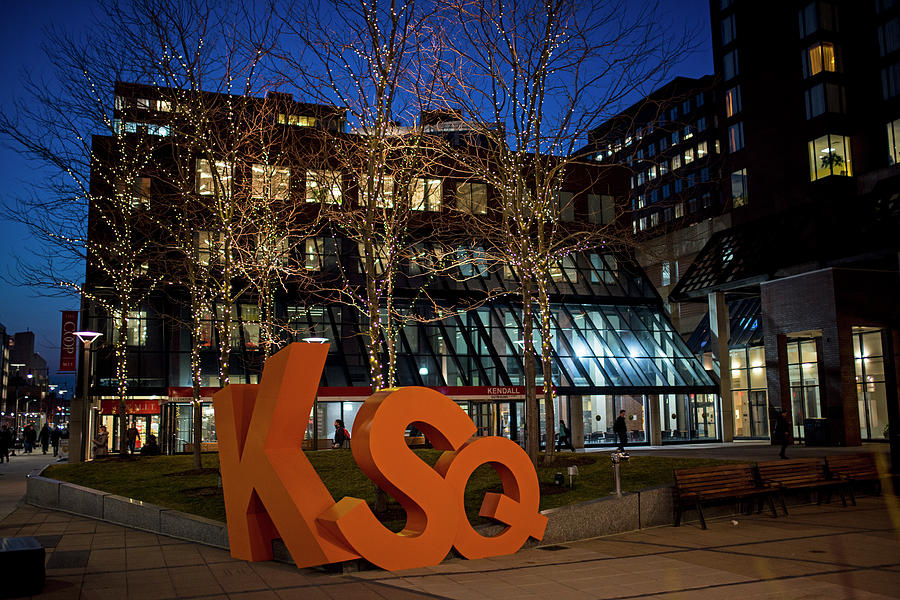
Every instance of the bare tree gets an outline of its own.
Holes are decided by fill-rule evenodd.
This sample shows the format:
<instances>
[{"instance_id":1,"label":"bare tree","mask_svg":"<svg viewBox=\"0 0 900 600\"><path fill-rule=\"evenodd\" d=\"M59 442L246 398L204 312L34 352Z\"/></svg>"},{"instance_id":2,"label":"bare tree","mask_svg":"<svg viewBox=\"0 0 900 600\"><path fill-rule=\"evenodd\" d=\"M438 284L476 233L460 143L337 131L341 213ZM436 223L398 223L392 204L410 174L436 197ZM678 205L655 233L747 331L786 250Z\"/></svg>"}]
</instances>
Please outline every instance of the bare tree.
<instances>
[{"instance_id":1,"label":"bare tree","mask_svg":"<svg viewBox=\"0 0 900 600\"><path fill-rule=\"evenodd\" d=\"M536 464L538 456L539 428L533 331L535 311L540 340L548 463L553 461L555 422L552 381L552 321L548 291L549 275L566 257L611 241L617 234L611 227L574 227L560 220L561 211L570 209L558 201L562 183L579 161L585 160L578 150L587 141L588 133L619 110L620 102L662 78L671 62L667 39L661 36L649 9L635 11L623 2L578 3L571 0L536 2L529 0L447 0L443 6L445 42L449 58L444 64L442 95L446 108L466 117L486 143L489 152L469 154L467 160L473 176L490 184L497 196L499 220L483 219L481 235L490 240L498 259L513 266L519 273L522 311L526 397L527 452Z\"/></svg>"},{"instance_id":2,"label":"bare tree","mask_svg":"<svg viewBox=\"0 0 900 600\"><path fill-rule=\"evenodd\" d=\"M115 82L129 75L129 66L118 53L122 38L119 31L98 26L83 41L54 32L46 49L53 66L53 82L26 80L22 99L0 115L0 135L34 161L47 176L30 197L16 199L6 212L27 226L38 242L34 257L20 257L16 283L33 286L45 293L83 297L85 310L98 309L112 322L110 343L114 349L116 396L118 400L120 453L126 454L129 322L160 281L146 270L152 242L144 233L149 222L150 187L146 172L162 141L146 129L127 129L114 117L113 90ZM80 279L86 264L85 285Z\"/></svg>"}]
</instances>

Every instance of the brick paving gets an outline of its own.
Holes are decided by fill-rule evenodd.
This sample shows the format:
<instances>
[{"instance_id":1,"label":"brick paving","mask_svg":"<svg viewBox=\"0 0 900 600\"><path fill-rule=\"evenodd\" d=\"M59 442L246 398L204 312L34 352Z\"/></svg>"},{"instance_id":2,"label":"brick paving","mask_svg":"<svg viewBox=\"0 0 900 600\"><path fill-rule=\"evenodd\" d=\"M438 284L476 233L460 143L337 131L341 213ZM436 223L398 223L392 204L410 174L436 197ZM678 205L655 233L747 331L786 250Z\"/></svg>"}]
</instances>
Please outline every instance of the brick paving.
<instances>
[{"instance_id":1,"label":"brick paving","mask_svg":"<svg viewBox=\"0 0 900 600\"><path fill-rule=\"evenodd\" d=\"M706 532L691 524L676 528L669 526L543 548L531 548L510 556L472 561L453 559L434 567L392 573L376 570L340 575L273 562L253 563L232 559L226 551L59 512L20 505L0 523L0 536L35 535L47 548L47 583L40 599L183 598L286 598L321 599L388 598L522 599L615 598L792 599L821 598L869 600L900 597L900 505L896 496L860 497L857 508L835 505L793 507L790 517L740 516L735 527L730 518L713 520ZM16 575L2 573L1 579Z\"/></svg>"}]
</instances>

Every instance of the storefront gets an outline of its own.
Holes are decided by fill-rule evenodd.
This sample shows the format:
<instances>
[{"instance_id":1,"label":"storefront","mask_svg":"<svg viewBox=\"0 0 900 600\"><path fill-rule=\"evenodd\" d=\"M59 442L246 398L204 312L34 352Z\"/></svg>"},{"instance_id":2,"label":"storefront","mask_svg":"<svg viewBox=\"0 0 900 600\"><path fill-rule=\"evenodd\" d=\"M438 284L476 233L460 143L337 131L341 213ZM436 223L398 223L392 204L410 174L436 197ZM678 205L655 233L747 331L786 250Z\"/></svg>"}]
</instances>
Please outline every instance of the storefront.
<instances>
[{"instance_id":1,"label":"storefront","mask_svg":"<svg viewBox=\"0 0 900 600\"><path fill-rule=\"evenodd\" d=\"M142 398L126 400L126 429L134 425L138 431L138 435L135 446L136 452L147 442L147 436L151 434L158 438L160 429L160 402L158 398ZM109 436L109 452L120 452L119 421L119 401L115 399L105 398L101 399L99 420L99 424L106 426Z\"/></svg>"}]
</instances>

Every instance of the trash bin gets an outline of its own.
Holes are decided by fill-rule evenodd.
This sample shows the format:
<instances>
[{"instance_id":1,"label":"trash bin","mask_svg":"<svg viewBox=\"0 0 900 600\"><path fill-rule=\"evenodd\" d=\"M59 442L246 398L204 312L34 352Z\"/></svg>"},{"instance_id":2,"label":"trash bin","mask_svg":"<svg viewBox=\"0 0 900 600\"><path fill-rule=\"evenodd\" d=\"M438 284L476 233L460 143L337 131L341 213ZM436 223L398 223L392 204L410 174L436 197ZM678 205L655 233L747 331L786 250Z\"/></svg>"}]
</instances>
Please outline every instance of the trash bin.
<instances>
[{"instance_id":1,"label":"trash bin","mask_svg":"<svg viewBox=\"0 0 900 600\"><path fill-rule=\"evenodd\" d=\"M824 418L808 418L804 420L804 437L806 446L828 446L832 445L828 420Z\"/></svg>"}]
</instances>

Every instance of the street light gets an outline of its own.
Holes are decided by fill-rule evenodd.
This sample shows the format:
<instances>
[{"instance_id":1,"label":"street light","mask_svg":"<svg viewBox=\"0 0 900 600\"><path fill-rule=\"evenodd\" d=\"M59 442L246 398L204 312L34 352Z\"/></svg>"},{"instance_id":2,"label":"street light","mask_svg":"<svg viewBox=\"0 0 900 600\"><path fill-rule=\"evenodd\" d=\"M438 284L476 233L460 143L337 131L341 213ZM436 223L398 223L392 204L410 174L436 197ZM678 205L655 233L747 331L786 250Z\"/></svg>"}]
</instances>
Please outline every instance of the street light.
<instances>
[{"instance_id":1,"label":"street light","mask_svg":"<svg viewBox=\"0 0 900 600\"><path fill-rule=\"evenodd\" d=\"M25 363L10 363L10 366L16 369L15 401L14 412L13 427L18 428L19 410L19 390L21 382L21 377L18 370L26 366ZM7 405L7 413L9 408ZM13 435L16 435L15 430Z\"/></svg>"},{"instance_id":2,"label":"street light","mask_svg":"<svg viewBox=\"0 0 900 600\"><path fill-rule=\"evenodd\" d=\"M81 341L84 347L82 365L84 369L83 388L80 410L72 410L72 417L77 417L80 422L77 427L70 427L70 457L73 462L82 462L90 456L87 447L93 428L90 421L90 392L89 388L90 382L90 345L103 334L92 331L77 331L73 333Z\"/></svg>"}]
</instances>

